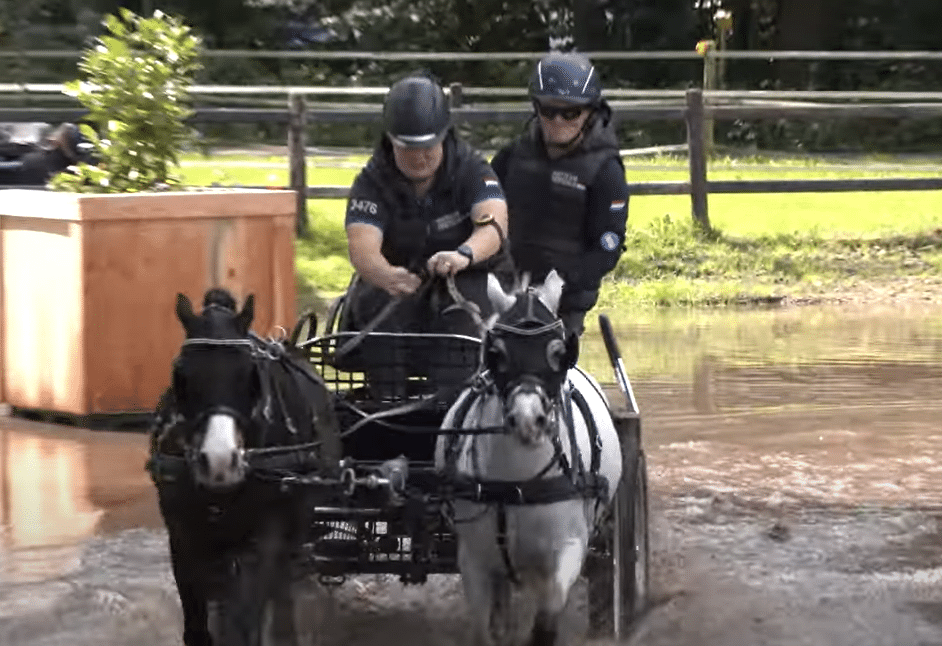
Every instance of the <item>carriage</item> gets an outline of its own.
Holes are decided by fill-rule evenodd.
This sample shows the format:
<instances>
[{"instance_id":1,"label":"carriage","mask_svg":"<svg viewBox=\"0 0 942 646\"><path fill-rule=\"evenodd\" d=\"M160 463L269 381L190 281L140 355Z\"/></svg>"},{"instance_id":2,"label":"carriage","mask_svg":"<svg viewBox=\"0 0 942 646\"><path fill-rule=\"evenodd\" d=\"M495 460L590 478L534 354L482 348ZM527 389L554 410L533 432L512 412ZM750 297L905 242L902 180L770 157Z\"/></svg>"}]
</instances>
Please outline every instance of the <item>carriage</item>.
<instances>
[{"instance_id":1,"label":"carriage","mask_svg":"<svg viewBox=\"0 0 942 646\"><path fill-rule=\"evenodd\" d=\"M564 508L587 521L582 505L592 504L598 530L580 555L587 587L590 633L624 636L645 606L649 574L647 478L638 407L622 363L610 321L602 314L598 320L623 401L618 407L575 364L576 353L566 350L554 373L594 384L593 409L579 409L583 426L573 425L571 408L554 424L544 416L543 431L553 444L549 464L535 476L528 470L523 480L463 478L441 465L449 438L465 437L465 447L477 445L469 435L486 432L512 452L523 440L508 429L519 427L508 409L492 409L489 425L454 425L460 401L494 401L497 376L491 377L487 358L496 348L476 337L448 334L338 331L343 296L331 308L321 335L313 313L301 318L287 339L262 339L249 332L255 305L250 295L239 313L230 294L210 289L198 316L184 294L178 296L177 314L188 333L173 371L173 383L157 408L149 467L170 537L171 559L184 610L184 642L188 644L211 643L206 626L207 603L221 609L224 643L253 643L257 624L242 609L290 597L283 587L286 579L317 578L322 585L340 585L349 575L391 574L408 584L423 584L430 574L459 574L458 535L476 522L455 513L459 505L494 510L497 543L509 580L515 579L500 518L520 518ZM371 358L368 369L349 361L351 348ZM555 322L539 329L564 331L553 306L544 309ZM543 519L546 528L571 526L552 515ZM237 428L262 433L242 445ZM539 350L547 356L560 339L552 339ZM559 447L566 427L567 456ZM229 586L234 572L244 585ZM543 477L554 464L562 473ZM516 292L536 300L537 291ZM477 385L483 399L474 400ZM583 457L592 456L587 470Z\"/></svg>"},{"instance_id":2,"label":"carriage","mask_svg":"<svg viewBox=\"0 0 942 646\"><path fill-rule=\"evenodd\" d=\"M329 501L312 509L310 537L301 547L299 568L317 575L322 583L340 585L347 576L361 574L393 574L405 583L423 584L429 574L457 573L456 540L449 521L454 486L434 468L433 455L442 420L453 401L434 390L429 376L437 368L478 367L481 355L481 339L463 335L371 332L365 335L337 330L338 315L345 297L338 298L329 310L322 335L313 336L318 324L313 314L299 322L289 342L316 369L331 390L340 424L344 457L340 481ZM621 406L612 406L612 414L622 447L623 476L602 530L592 541L584 572L588 589L591 631L597 635L623 636L644 609L648 594L649 560L647 477L638 406L624 369L611 323L605 314L599 316L601 331L617 381ZM335 359L339 348L366 340L381 346L393 364L409 354L428 358L423 374L409 374L403 389L377 388L377 375L344 370ZM391 365L385 374L401 379L401 365ZM306 324L309 336L302 340L298 335Z\"/></svg>"}]
</instances>

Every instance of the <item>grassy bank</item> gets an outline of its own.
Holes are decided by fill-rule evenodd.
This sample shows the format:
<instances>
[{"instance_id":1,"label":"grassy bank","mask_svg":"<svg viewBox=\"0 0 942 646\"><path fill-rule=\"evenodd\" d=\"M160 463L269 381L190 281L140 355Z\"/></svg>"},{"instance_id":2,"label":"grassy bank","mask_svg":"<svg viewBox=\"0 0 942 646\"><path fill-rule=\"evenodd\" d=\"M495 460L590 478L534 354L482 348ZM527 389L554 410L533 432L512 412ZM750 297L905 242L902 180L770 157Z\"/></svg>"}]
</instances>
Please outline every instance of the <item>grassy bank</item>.
<instances>
[{"instance_id":1,"label":"grassy bank","mask_svg":"<svg viewBox=\"0 0 942 646\"><path fill-rule=\"evenodd\" d=\"M717 195L710 198L710 216L717 234L706 238L690 226L690 199L682 196L644 196L631 199L626 253L605 287L601 304L636 303L667 305L770 301L784 298L813 299L904 279L937 285L942 275L942 202L936 192L852 193L763 195ZM328 295L343 291L350 275L343 230L344 200L310 200L309 207L312 235L297 243L297 268L303 282ZM715 159L709 166L710 179L893 177L934 175L942 170L942 164L888 164L886 159L848 166L805 159ZM184 171L188 183L284 185L288 179L285 158L230 158L208 161L188 158ZM665 158L626 163L628 183L685 178L686 160ZM308 183L350 185L363 158L340 160L344 168L328 167L339 160L313 159L308 168Z\"/></svg>"}]
</instances>

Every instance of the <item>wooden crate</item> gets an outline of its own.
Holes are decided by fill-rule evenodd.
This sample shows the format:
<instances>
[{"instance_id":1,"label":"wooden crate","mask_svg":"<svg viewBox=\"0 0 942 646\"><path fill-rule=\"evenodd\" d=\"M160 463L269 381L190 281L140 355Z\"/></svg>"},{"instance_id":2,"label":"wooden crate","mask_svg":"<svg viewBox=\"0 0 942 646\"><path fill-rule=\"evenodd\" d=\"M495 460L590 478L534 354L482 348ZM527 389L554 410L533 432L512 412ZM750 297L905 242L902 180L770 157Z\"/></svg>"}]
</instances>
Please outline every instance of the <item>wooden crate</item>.
<instances>
[{"instance_id":1,"label":"wooden crate","mask_svg":"<svg viewBox=\"0 0 942 646\"><path fill-rule=\"evenodd\" d=\"M184 292L198 309L206 288L224 286L241 302L250 292L256 295L254 331L271 335L276 325L290 330L295 315L294 248L294 193L290 191L232 190L104 195L81 195L48 191L0 190L0 249L2 260L0 345L3 397L12 406L81 415L150 411L169 382L171 363L184 337L175 313L176 293Z\"/></svg>"}]
</instances>

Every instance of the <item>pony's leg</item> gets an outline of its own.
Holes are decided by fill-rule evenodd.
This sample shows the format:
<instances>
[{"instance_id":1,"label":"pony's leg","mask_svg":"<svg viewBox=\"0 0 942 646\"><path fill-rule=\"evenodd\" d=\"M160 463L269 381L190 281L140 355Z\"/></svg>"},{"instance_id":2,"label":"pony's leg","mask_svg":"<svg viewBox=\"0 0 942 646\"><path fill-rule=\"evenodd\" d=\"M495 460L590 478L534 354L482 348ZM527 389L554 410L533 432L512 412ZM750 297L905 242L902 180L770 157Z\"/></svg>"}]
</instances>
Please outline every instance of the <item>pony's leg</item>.
<instances>
[{"instance_id":1,"label":"pony's leg","mask_svg":"<svg viewBox=\"0 0 942 646\"><path fill-rule=\"evenodd\" d=\"M299 642L295 621L296 614L290 568L282 563L283 581L278 582L271 604L272 619L271 623L272 629L272 639L274 646L296 646Z\"/></svg>"},{"instance_id":2,"label":"pony's leg","mask_svg":"<svg viewBox=\"0 0 942 646\"><path fill-rule=\"evenodd\" d=\"M493 634L494 622L493 613L495 604L493 576L491 570L486 562L472 554L464 541L459 540L458 549L458 564L465 596L473 626L474 642L475 646L497 646Z\"/></svg>"},{"instance_id":3,"label":"pony's leg","mask_svg":"<svg viewBox=\"0 0 942 646\"><path fill-rule=\"evenodd\" d=\"M184 623L183 639L185 646L212 646L213 642L208 626L208 610L205 592L195 576L195 569L201 565L191 551L181 546L180 540L172 534L169 541L172 570L181 604Z\"/></svg>"},{"instance_id":4,"label":"pony's leg","mask_svg":"<svg viewBox=\"0 0 942 646\"><path fill-rule=\"evenodd\" d=\"M587 546L583 541L573 540L566 544L557 556L556 570L553 576L545 579L537 592L537 610L529 644L533 646L552 646L556 643L560 618L563 612L570 592L580 574L587 551Z\"/></svg>"},{"instance_id":5,"label":"pony's leg","mask_svg":"<svg viewBox=\"0 0 942 646\"><path fill-rule=\"evenodd\" d=\"M509 644L513 643L514 633L514 627L511 623L511 597L512 593L511 584L507 577L495 574L492 578L492 594L490 624L489 628L493 643L498 645Z\"/></svg>"},{"instance_id":6,"label":"pony's leg","mask_svg":"<svg viewBox=\"0 0 942 646\"><path fill-rule=\"evenodd\" d=\"M280 567L283 562L281 556L284 540L277 532L267 533L256 538L255 549L243 553L230 581L222 614L223 646L261 646L265 635L266 613L276 596L279 584L284 586L291 574Z\"/></svg>"}]
</instances>

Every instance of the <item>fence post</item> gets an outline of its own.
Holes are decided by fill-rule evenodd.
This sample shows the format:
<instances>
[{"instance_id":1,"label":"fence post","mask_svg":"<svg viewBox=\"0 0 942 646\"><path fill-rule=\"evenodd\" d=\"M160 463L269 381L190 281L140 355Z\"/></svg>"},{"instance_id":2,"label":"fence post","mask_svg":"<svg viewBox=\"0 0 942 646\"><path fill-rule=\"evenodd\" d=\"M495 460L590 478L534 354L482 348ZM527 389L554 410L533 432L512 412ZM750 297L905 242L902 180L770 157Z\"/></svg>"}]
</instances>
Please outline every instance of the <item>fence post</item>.
<instances>
[{"instance_id":1,"label":"fence post","mask_svg":"<svg viewBox=\"0 0 942 646\"><path fill-rule=\"evenodd\" d=\"M306 104L303 94L291 93L289 99L288 151L289 157L289 187L296 192L296 233L299 238L307 234L308 228L306 162L306 142L305 138L306 120Z\"/></svg>"},{"instance_id":2,"label":"fence post","mask_svg":"<svg viewBox=\"0 0 942 646\"><path fill-rule=\"evenodd\" d=\"M704 114L703 91L698 88L691 88L686 91L686 119L689 156L690 185L692 206L692 214L695 222L703 232L708 233L712 231L708 215L706 157L704 142Z\"/></svg>"},{"instance_id":3,"label":"fence post","mask_svg":"<svg viewBox=\"0 0 942 646\"><path fill-rule=\"evenodd\" d=\"M463 88L461 83L450 83L449 92L449 98L450 106L452 109L461 107L463 103Z\"/></svg>"},{"instance_id":4,"label":"fence post","mask_svg":"<svg viewBox=\"0 0 942 646\"><path fill-rule=\"evenodd\" d=\"M704 56L703 81L703 90L708 91L717 89L718 85L718 76L720 61L715 55L713 46L709 46ZM707 154L713 153L714 147L714 122L712 118L705 118L703 124L703 136L704 146Z\"/></svg>"}]
</instances>

